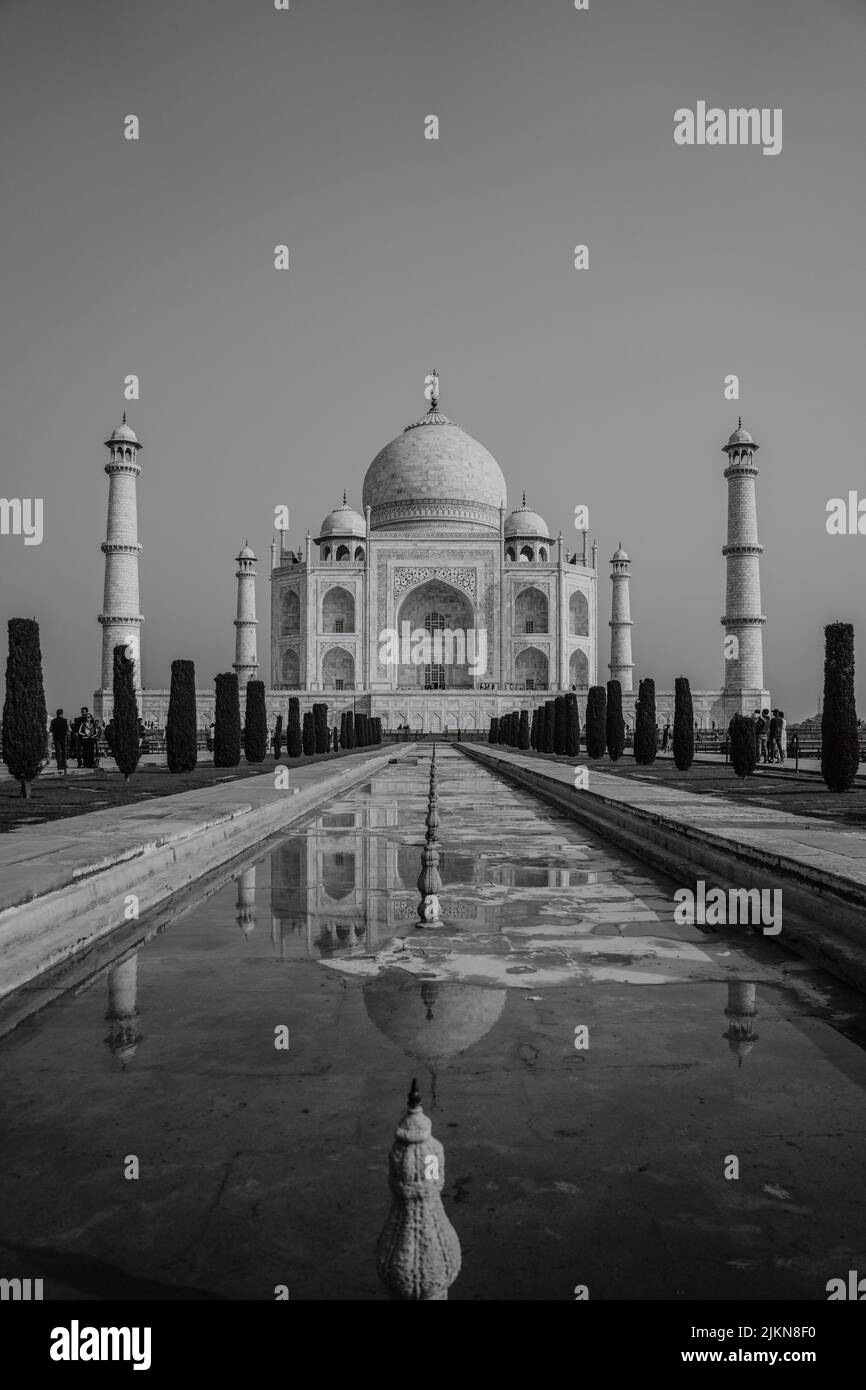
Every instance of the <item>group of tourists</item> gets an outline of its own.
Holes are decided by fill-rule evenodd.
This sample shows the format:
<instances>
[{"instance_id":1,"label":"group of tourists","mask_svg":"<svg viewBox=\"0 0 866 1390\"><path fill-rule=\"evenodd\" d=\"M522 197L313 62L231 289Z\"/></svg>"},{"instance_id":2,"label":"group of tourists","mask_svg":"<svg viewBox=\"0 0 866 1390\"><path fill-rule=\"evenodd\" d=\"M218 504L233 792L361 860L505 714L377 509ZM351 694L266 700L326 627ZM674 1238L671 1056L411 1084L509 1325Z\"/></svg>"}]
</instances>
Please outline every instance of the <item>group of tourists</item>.
<instances>
[{"instance_id":1,"label":"group of tourists","mask_svg":"<svg viewBox=\"0 0 866 1390\"><path fill-rule=\"evenodd\" d=\"M769 763L783 763L787 756L787 724L784 712L778 709L771 710L766 709L753 711L752 720L755 729L757 758L758 762Z\"/></svg>"},{"instance_id":2,"label":"group of tourists","mask_svg":"<svg viewBox=\"0 0 866 1390\"><path fill-rule=\"evenodd\" d=\"M69 724L62 709L57 709L55 716L48 726L58 772L67 773L69 758L75 758L79 768L94 768L99 766L99 741L104 728L87 707L82 707L79 715Z\"/></svg>"},{"instance_id":3,"label":"group of tourists","mask_svg":"<svg viewBox=\"0 0 866 1390\"><path fill-rule=\"evenodd\" d=\"M63 709L58 709L48 728L58 772L67 775L69 759L75 759L78 768L95 769L100 767L100 741L104 741L108 751L112 752L113 719L104 724L85 707L81 707L80 713L71 723L65 718ZM148 728L139 718L138 729L140 740L144 742Z\"/></svg>"}]
</instances>

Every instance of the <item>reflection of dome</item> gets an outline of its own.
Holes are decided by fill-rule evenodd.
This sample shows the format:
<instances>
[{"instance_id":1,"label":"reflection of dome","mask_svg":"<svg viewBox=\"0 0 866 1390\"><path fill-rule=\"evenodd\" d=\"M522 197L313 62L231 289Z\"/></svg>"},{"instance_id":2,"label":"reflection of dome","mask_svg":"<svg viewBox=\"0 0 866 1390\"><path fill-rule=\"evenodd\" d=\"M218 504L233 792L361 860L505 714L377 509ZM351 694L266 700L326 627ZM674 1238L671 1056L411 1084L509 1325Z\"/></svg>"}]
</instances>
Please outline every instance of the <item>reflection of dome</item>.
<instances>
[{"instance_id":1,"label":"reflection of dome","mask_svg":"<svg viewBox=\"0 0 866 1390\"><path fill-rule=\"evenodd\" d=\"M389 971L364 985L365 1006L369 1017L379 1031L410 1057L434 1065L457 1055L476 1043L489 1032L502 1014L507 994L506 989L490 989L480 986L446 982L420 981L401 972Z\"/></svg>"},{"instance_id":2,"label":"reflection of dome","mask_svg":"<svg viewBox=\"0 0 866 1390\"><path fill-rule=\"evenodd\" d=\"M423 418L407 428L381 450L368 468L363 487L363 503L372 507L372 526L397 525L432 521L499 528L499 507L505 503L506 485L500 467L488 450L432 406Z\"/></svg>"},{"instance_id":3,"label":"reflection of dome","mask_svg":"<svg viewBox=\"0 0 866 1390\"><path fill-rule=\"evenodd\" d=\"M345 502L331 511L323 520L317 541L327 537L343 537L350 536L364 539L366 535L366 525L364 519Z\"/></svg>"},{"instance_id":4,"label":"reflection of dome","mask_svg":"<svg viewBox=\"0 0 866 1390\"><path fill-rule=\"evenodd\" d=\"M536 537L550 540L547 523L539 514L526 506L525 501L523 506L517 509L506 518L505 525L505 538L518 537Z\"/></svg>"}]
</instances>

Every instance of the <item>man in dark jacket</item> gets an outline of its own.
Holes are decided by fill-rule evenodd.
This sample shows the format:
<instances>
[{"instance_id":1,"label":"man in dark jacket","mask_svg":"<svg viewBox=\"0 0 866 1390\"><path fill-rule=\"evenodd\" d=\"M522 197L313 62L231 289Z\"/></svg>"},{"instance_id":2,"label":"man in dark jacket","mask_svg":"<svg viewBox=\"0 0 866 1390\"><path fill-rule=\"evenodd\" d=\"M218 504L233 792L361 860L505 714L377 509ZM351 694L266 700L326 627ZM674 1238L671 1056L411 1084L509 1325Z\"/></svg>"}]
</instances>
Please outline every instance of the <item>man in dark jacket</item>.
<instances>
[{"instance_id":1,"label":"man in dark jacket","mask_svg":"<svg viewBox=\"0 0 866 1390\"><path fill-rule=\"evenodd\" d=\"M67 748L69 733L69 726L63 714L63 709L57 709L55 718L50 721L49 730L53 743L54 751L58 771L67 776Z\"/></svg>"}]
</instances>

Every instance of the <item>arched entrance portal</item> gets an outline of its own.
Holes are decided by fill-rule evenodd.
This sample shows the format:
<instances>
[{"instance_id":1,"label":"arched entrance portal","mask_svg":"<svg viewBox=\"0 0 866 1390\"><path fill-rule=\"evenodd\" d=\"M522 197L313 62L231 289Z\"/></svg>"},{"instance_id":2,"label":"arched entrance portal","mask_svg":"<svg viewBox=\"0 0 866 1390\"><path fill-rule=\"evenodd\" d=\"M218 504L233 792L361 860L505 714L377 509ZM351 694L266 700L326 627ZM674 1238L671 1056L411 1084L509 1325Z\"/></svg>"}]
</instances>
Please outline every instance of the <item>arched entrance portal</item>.
<instances>
[{"instance_id":1,"label":"arched entrance portal","mask_svg":"<svg viewBox=\"0 0 866 1390\"><path fill-rule=\"evenodd\" d=\"M437 689L472 688L474 674L483 677L485 673L480 667L475 672L469 664L475 653L475 618L472 603L464 592L441 580L430 580L408 593L398 612L397 623L400 645L397 684L400 688ZM423 644L419 639L422 631L432 640ZM408 635L409 643L403 642L404 635ZM433 647L425 652L422 646Z\"/></svg>"}]
</instances>

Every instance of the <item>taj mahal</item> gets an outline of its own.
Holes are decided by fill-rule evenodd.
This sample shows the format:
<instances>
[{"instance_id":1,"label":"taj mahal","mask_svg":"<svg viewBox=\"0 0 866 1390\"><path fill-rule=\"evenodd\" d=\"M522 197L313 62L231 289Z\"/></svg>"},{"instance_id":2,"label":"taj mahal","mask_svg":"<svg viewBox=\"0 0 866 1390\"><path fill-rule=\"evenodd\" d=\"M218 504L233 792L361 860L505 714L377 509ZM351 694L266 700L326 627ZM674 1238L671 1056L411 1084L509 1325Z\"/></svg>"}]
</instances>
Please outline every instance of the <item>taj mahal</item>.
<instances>
[{"instance_id":1,"label":"taj mahal","mask_svg":"<svg viewBox=\"0 0 866 1390\"><path fill-rule=\"evenodd\" d=\"M625 718L632 723L636 691L630 599L631 561L620 543L610 561L612 589L609 662L598 666L598 547L572 517L567 539L526 503L509 510L506 478L492 453L440 410L439 378L433 373L426 380L427 411L384 446L366 469L358 511L343 498L312 533L293 545L284 529L270 543L270 669L260 672L257 635L257 556L246 542L236 557L237 596L233 662L242 694L249 679L265 679L269 716L286 712L289 694L300 698L302 712L316 701L328 702L332 723L347 708L378 715L387 731L403 726L422 732L485 732L492 717L576 689L582 718L587 689L610 678L621 681ZM733 713L770 704L763 673L755 451L759 447L740 422L724 447L728 488L727 583L724 616L724 681L717 690L692 690L696 721L723 726ZM125 417L108 439L109 509L105 556L101 685L94 695L94 711L104 719L110 715L113 647L123 641L135 657L141 716L164 726L170 692L143 684L136 495L141 444ZM197 691L201 725L213 718L213 689ZM659 719L673 714L673 692L657 690Z\"/></svg>"}]
</instances>

